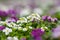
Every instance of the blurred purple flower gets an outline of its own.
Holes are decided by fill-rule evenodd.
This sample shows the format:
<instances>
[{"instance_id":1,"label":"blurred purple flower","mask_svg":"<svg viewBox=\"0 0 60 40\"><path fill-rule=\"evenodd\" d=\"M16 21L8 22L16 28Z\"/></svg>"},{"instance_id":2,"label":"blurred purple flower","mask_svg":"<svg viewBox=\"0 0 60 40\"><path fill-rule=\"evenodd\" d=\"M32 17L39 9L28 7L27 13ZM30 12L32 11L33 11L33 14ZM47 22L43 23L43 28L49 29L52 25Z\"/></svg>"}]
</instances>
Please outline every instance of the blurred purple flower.
<instances>
[{"instance_id":1,"label":"blurred purple flower","mask_svg":"<svg viewBox=\"0 0 60 40\"><path fill-rule=\"evenodd\" d=\"M52 18L51 21L55 22L59 19L56 18Z\"/></svg>"},{"instance_id":2,"label":"blurred purple flower","mask_svg":"<svg viewBox=\"0 0 60 40\"><path fill-rule=\"evenodd\" d=\"M16 10L10 9L12 10L8 10L7 12L9 17L10 16L13 17L14 16L15 18L17 13Z\"/></svg>"},{"instance_id":3,"label":"blurred purple flower","mask_svg":"<svg viewBox=\"0 0 60 40\"><path fill-rule=\"evenodd\" d=\"M31 33L32 36L35 37L39 37L43 35L44 33L45 32L41 30L43 29L38 28L40 29L33 29Z\"/></svg>"},{"instance_id":4,"label":"blurred purple flower","mask_svg":"<svg viewBox=\"0 0 60 40\"><path fill-rule=\"evenodd\" d=\"M42 16L43 21L44 20L48 20L47 19L48 16Z\"/></svg>"},{"instance_id":5,"label":"blurred purple flower","mask_svg":"<svg viewBox=\"0 0 60 40\"><path fill-rule=\"evenodd\" d=\"M60 6L60 0L56 0L54 1L56 6Z\"/></svg>"},{"instance_id":6,"label":"blurred purple flower","mask_svg":"<svg viewBox=\"0 0 60 40\"><path fill-rule=\"evenodd\" d=\"M5 17L8 15L7 12L0 10L0 16Z\"/></svg>"},{"instance_id":7,"label":"blurred purple flower","mask_svg":"<svg viewBox=\"0 0 60 40\"><path fill-rule=\"evenodd\" d=\"M42 38L41 37L37 37L33 40L42 40Z\"/></svg>"},{"instance_id":8,"label":"blurred purple flower","mask_svg":"<svg viewBox=\"0 0 60 40\"><path fill-rule=\"evenodd\" d=\"M17 17L10 17L12 18L16 20L16 21L19 20Z\"/></svg>"},{"instance_id":9,"label":"blurred purple flower","mask_svg":"<svg viewBox=\"0 0 60 40\"><path fill-rule=\"evenodd\" d=\"M44 33L45 32L41 30L43 29L38 28L40 29L33 29L31 33L31 35L34 39L35 40L42 40L42 38L41 38Z\"/></svg>"},{"instance_id":10,"label":"blurred purple flower","mask_svg":"<svg viewBox=\"0 0 60 40\"><path fill-rule=\"evenodd\" d=\"M59 19L55 18L52 18L51 16L42 16L42 20L46 21L44 20L46 20L50 21L55 22Z\"/></svg>"},{"instance_id":11,"label":"blurred purple flower","mask_svg":"<svg viewBox=\"0 0 60 40\"><path fill-rule=\"evenodd\" d=\"M52 37L56 38L60 37L60 25L58 25L54 30L53 28Z\"/></svg>"},{"instance_id":12,"label":"blurred purple flower","mask_svg":"<svg viewBox=\"0 0 60 40\"><path fill-rule=\"evenodd\" d=\"M19 19L16 17L10 17L12 18L7 18L6 21L9 22L15 22Z\"/></svg>"},{"instance_id":13,"label":"blurred purple flower","mask_svg":"<svg viewBox=\"0 0 60 40\"><path fill-rule=\"evenodd\" d=\"M51 16L48 16L47 19L49 21L51 21L52 17L51 19Z\"/></svg>"},{"instance_id":14,"label":"blurred purple flower","mask_svg":"<svg viewBox=\"0 0 60 40\"><path fill-rule=\"evenodd\" d=\"M5 26L0 26L0 30L1 30L5 29Z\"/></svg>"}]
</instances>

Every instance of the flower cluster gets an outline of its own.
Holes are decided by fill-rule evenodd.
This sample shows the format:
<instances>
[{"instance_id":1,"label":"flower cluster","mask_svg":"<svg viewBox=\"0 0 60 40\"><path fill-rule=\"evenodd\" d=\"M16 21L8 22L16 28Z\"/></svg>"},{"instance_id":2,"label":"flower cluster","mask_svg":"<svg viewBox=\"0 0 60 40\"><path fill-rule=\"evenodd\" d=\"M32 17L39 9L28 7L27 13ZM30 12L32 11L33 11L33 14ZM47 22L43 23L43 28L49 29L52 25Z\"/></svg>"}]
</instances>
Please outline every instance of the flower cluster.
<instances>
[{"instance_id":1,"label":"flower cluster","mask_svg":"<svg viewBox=\"0 0 60 40\"><path fill-rule=\"evenodd\" d=\"M42 19L45 21L46 20L54 22L58 21L57 20L57 18L53 18L50 16L42 16Z\"/></svg>"},{"instance_id":2,"label":"flower cluster","mask_svg":"<svg viewBox=\"0 0 60 40\"><path fill-rule=\"evenodd\" d=\"M10 40L45 40L42 38L46 36L43 35L45 35L49 37L47 34L47 30L48 32L48 33L52 30L51 26L52 27L54 28L57 23L58 22L54 22L57 21L57 18L53 18L49 16L42 16L42 18L39 14L35 13L37 14L34 13L30 15L25 17L22 17L18 19L14 17L10 18L10 20L7 19L6 21L0 21L0 31L1 37L0 35L1 40L5 40L3 39ZM42 22L42 20L43 20L43 21ZM47 20L47 21L46 22L46 20ZM51 22L50 23L50 21L51 21ZM54 23L56 24L53 24ZM49 33L49 35L50 35L50 34ZM4 35L4 36L3 37L3 35Z\"/></svg>"}]
</instances>

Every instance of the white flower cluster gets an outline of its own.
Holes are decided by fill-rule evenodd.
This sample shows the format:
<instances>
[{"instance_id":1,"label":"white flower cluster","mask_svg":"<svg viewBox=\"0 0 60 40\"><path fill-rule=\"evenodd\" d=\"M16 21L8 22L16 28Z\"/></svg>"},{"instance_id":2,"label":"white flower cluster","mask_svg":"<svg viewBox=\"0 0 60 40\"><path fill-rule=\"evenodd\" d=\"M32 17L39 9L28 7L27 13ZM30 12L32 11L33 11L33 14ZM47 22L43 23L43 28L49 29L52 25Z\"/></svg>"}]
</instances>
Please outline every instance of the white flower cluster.
<instances>
[{"instance_id":1,"label":"white flower cluster","mask_svg":"<svg viewBox=\"0 0 60 40\"><path fill-rule=\"evenodd\" d=\"M48 29L48 27L41 27L42 31L44 31Z\"/></svg>"},{"instance_id":2,"label":"white flower cluster","mask_svg":"<svg viewBox=\"0 0 60 40\"><path fill-rule=\"evenodd\" d=\"M27 28L32 29L33 29L30 25L28 28L24 27L25 28L21 27L21 24L17 24L13 22L10 23L6 23L7 26L17 30L27 31L29 29Z\"/></svg>"},{"instance_id":3,"label":"white flower cluster","mask_svg":"<svg viewBox=\"0 0 60 40\"><path fill-rule=\"evenodd\" d=\"M4 35L9 35L12 31L13 33L13 29L25 32L28 30L30 30L34 28L32 26L22 27L21 25L30 21L33 21L33 19L40 20L42 18L37 14L33 14L31 15L26 18L25 17L19 18L19 19L16 23L14 22L9 22L11 23L4 21L6 22L1 21L0 24L0 25L4 25L8 26L4 29L3 28L3 32L6 34ZM29 19L29 20L28 21L28 19ZM12 37L12 39L13 39L13 38Z\"/></svg>"},{"instance_id":4,"label":"white flower cluster","mask_svg":"<svg viewBox=\"0 0 60 40\"><path fill-rule=\"evenodd\" d=\"M7 37L7 40L18 40L18 38L16 37Z\"/></svg>"},{"instance_id":5,"label":"white flower cluster","mask_svg":"<svg viewBox=\"0 0 60 40\"><path fill-rule=\"evenodd\" d=\"M18 23L27 23L27 19L24 17L20 18L19 19L17 22Z\"/></svg>"},{"instance_id":6,"label":"white flower cluster","mask_svg":"<svg viewBox=\"0 0 60 40\"><path fill-rule=\"evenodd\" d=\"M41 19L40 15L36 14L38 13L34 13L30 15L26 18L30 21L27 22L33 21L34 19L39 20Z\"/></svg>"},{"instance_id":7,"label":"white flower cluster","mask_svg":"<svg viewBox=\"0 0 60 40\"><path fill-rule=\"evenodd\" d=\"M12 33L12 29L6 27L3 31L3 33L4 31L7 36L11 31Z\"/></svg>"}]
</instances>

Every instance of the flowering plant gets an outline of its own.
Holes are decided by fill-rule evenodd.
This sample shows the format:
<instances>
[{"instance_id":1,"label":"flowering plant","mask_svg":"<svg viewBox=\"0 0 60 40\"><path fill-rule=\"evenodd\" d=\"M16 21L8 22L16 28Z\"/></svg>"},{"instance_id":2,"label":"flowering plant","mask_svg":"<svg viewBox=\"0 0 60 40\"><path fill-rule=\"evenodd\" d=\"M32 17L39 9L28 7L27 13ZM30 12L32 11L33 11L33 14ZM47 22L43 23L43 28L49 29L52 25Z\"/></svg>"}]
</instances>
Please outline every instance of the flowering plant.
<instances>
[{"instance_id":1,"label":"flowering plant","mask_svg":"<svg viewBox=\"0 0 60 40\"><path fill-rule=\"evenodd\" d=\"M44 15L45 16L41 16L35 13L32 14L28 16L19 18L17 21L11 21L13 20L5 21L0 21L0 40L53 40L48 38L51 38L51 34L53 30L51 29L55 28L58 22L58 19L53 17Z\"/></svg>"}]
</instances>

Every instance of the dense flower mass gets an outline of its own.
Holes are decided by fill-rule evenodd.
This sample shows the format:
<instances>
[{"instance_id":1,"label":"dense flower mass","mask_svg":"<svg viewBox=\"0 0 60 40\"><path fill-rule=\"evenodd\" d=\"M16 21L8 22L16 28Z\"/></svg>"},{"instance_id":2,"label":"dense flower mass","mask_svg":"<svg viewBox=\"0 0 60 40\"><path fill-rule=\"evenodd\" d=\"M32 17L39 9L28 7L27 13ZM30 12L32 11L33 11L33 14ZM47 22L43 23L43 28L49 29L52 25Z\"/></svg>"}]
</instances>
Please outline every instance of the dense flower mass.
<instances>
[{"instance_id":1,"label":"dense flower mass","mask_svg":"<svg viewBox=\"0 0 60 40\"><path fill-rule=\"evenodd\" d=\"M49 21L55 22L59 19L56 18L52 18L51 16L42 16L42 18L45 22L46 20Z\"/></svg>"},{"instance_id":2,"label":"dense flower mass","mask_svg":"<svg viewBox=\"0 0 60 40\"><path fill-rule=\"evenodd\" d=\"M35 37L39 37L43 35L44 33L45 32L41 29L33 29L31 33L32 36Z\"/></svg>"},{"instance_id":3,"label":"dense flower mass","mask_svg":"<svg viewBox=\"0 0 60 40\"><path fill-rule=\"evenodd\" d=\"M1 40L7 39L5 40L45 40L46 38L47 35L47 39L48 38L50 34L49 34L53 27L54 29L57 23L56 21L58 21L58 19L54 17L54 18L50 16L42 16L42 18L39 14L35 13L34 13L28 16L24 17L22 17L18 18L14 16L9 17L4 21L0 21L0 34L3 34L5 36L0 35L2 36L0 36ZM11 10L11 13L13 13L12 16L15 12ZM56 35L54 33L57 33L54 31L53 34ZM44 39L42 38L45 37ZM48 36L47 34L48 32ZM9 15L10 15L10 14L9 13ZM55 23L55 24L54 25L54 23ZM51 33L52 33L52 32L51 31Z\"/></svg>"},{"instance_id":4,"label":"dense flower mass","mask_svg":"<svg viewBox=\"0 0 60 40\"><path fill-rule=\"evenodd\" d=\"M45 33L44 32L43 30L39 28L40 29L33 29L31 33L31 34L35 40L42 40L41 36Z\"/></svg>"}]
</instances>

